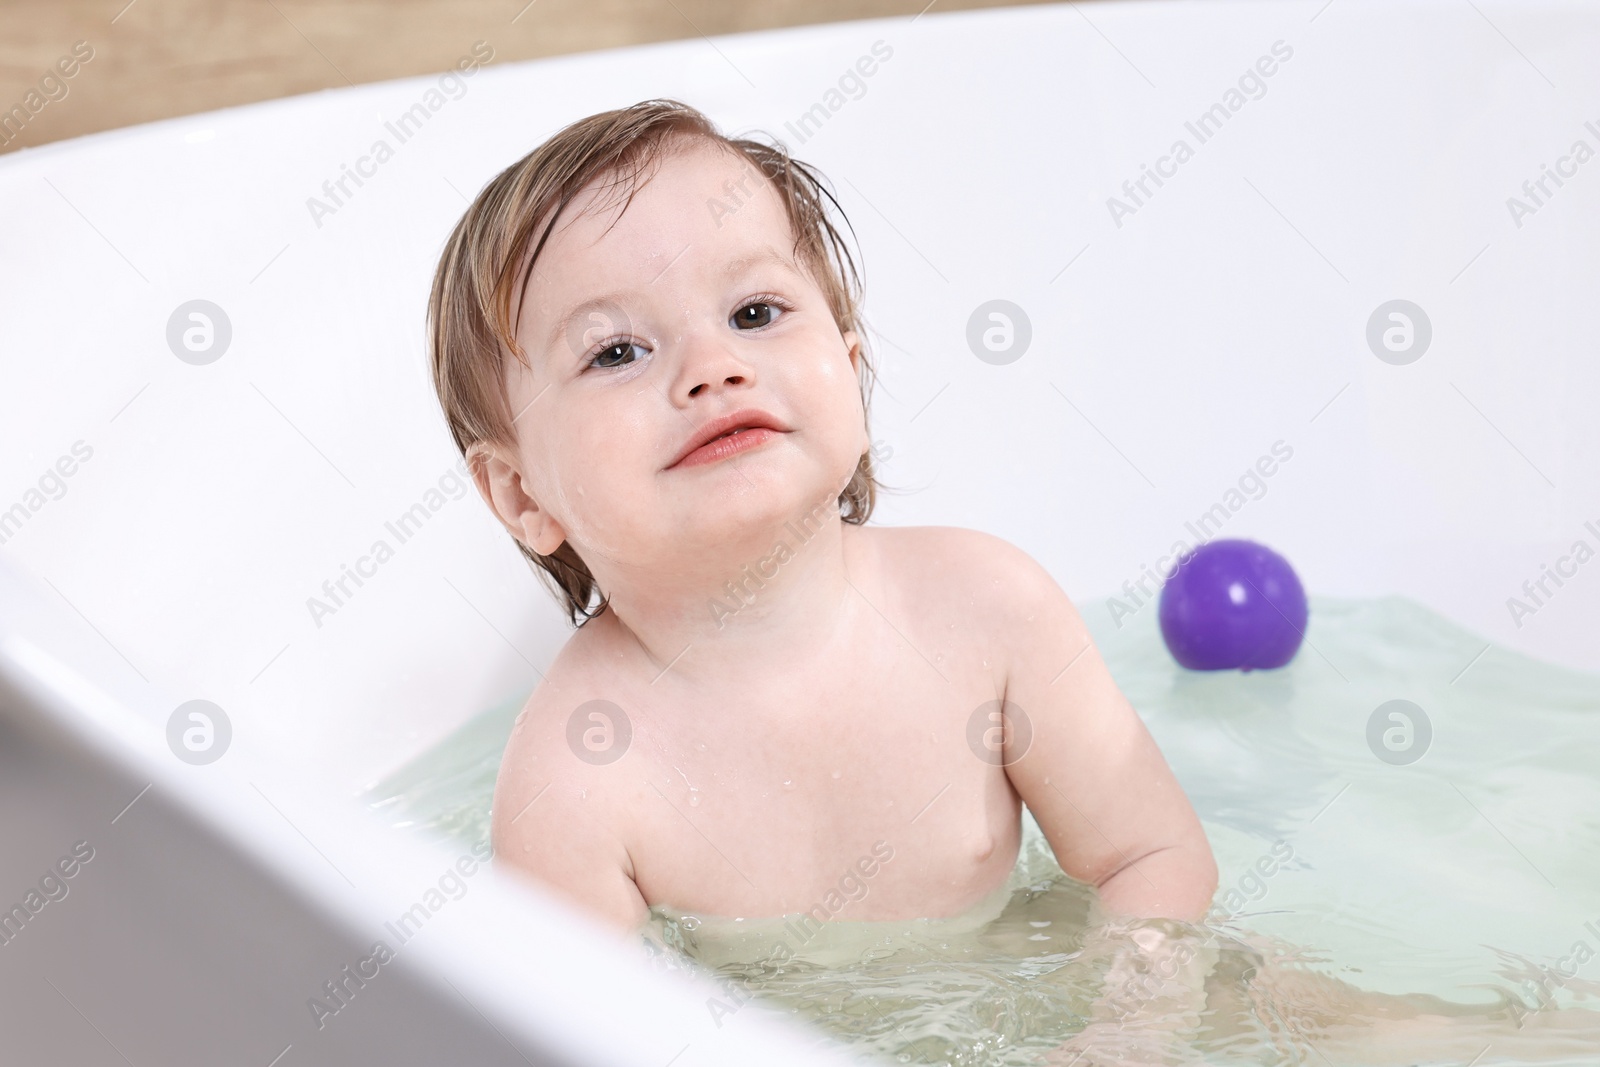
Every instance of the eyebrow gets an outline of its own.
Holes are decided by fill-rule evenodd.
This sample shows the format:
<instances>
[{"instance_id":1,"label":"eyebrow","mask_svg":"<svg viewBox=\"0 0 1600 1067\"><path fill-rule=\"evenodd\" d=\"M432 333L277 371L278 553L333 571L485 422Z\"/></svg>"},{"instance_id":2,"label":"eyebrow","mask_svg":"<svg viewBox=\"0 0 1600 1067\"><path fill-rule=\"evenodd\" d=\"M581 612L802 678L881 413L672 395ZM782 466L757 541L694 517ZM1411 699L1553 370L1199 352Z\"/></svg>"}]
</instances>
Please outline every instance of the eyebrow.
<instances>
[{"instance_id":1,"label":"eyebrow","mask_svg":"<svg viewBox=\"0 0 1600 1067\"><path fill-rule=\"evenodd\" d=\"M620 305L621 299L638 290L619 290L586 300L574 306L554 324L545 339L546 348L553 347L574 322L590 312ZM769 246L758 251L737 257L727 263L721 273L723 278L731 279L757 266L771 264L796 273L800 273L793 260Z\"/></svg>"},{"instance_id":2,"label":"eyebrow","mask_svg":"<svg viewBox=\"0 0 1600 1067\"><path fill-rule=\"evenodd\" d=\"M723 272L724 278L731 278L755 266L766 264L776 265L793 271L797 269L793 261L769 246L756 252L735 258L726 265Z\"/></svg>"}]
</instances>

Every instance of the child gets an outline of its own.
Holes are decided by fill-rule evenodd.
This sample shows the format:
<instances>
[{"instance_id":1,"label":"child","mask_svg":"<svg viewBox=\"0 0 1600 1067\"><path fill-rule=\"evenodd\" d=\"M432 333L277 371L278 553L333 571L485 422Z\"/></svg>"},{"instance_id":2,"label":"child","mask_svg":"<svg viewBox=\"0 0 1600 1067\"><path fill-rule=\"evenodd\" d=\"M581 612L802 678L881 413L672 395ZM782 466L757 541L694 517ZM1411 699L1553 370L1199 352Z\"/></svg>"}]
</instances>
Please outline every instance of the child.
<instances>
[{"instance_id":1,"label":"child","mask_svg":"<svg viewBox=\"0 0 1600 1067\"><path fill-rule=\"evenodd\" d=\"M483 497L579 625L516 721L495 786L492 835L497 855L621 930L638 930L655 904L705 916L866 920L969 917L994 910L1017 860L1025 803L1065 873L1097 888L1102 922L1086 944L1114 941L1107 985L1142 989L1137 1000L1175 1024L1206 1014L1218 1035L1259 996L1295 1006L1305 1030L1331 1040L1386 1042L1375 1059L1467 1047L1485 1032L1506 1041L1505 1013L1359 991L1337 980L1270 967L1248 982L1217 973L1217 948L1184 932L1210 908L1217 869L1201 824L1141 720L1118 690L1071 603L1041 566L1004 540L966 529L867 527L876 492L865 409L871 380L854 263L828 216L819 176L778 147L722 136L702 114L676 101L654 100L577 121L496 177L476 198L446 244L430 298L434 379L449 426ZM1151 1055L1151 1032L1124 1027L1125 1008L1110 996L1062 1050L1082 1066L1129 1047ZM1588 1015L1548 1012L1538 1029L1593 1028Z\"/></svg>"},{"instance_id":2,"label":"child","mask_svg":"<svg viewBox=\"0 0 1600 1067\"><path fill-rule=\"evenodd\" d=\"M494 800L495 852L606 921L633 929L656 903L723 916L772 916L807 910L867 856L892 854L846 919L945 917L963 912L1004 884L1018 853L1021 805L1029 805L1066 873L1097 886L1106 908L1125 915L1199 919L1216 889L1216 867L1200 822L1140 719L1117 689L1072 604L1038 563L1000 539L966 529L867 527L875 491L865 410L869 378L853 261L825 212L817 175L776 147L722 137L699 111L658 99L573 123L492 181L469 208L445 247L430 301L435 382L451 429L484 498L580 624L521 713L504 755Z\"/></svg>"}]
</instances>

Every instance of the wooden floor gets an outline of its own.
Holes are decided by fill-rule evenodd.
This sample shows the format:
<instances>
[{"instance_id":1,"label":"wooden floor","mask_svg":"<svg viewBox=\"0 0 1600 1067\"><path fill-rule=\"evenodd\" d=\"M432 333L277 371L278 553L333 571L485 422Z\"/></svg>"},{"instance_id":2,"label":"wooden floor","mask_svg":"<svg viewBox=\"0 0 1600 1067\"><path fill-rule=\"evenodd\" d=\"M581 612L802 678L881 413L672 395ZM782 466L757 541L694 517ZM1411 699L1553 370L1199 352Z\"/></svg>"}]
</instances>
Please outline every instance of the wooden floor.
<instances>
[{"instance_id":1,"label":"wooden floor","mask_svg":"<svg viewBox=\"0 0 1600 1067\"><path fill-rule=\"evenodd\" d=\"M650 42L863 18L916 15L929 5L933 11L1012 5L1026 0L793 0L427 0L117 0L0 0L0 153L111 128L322 89L442 71L482 40L493 46L496 63Z\"/></svg>"}]
</instances>

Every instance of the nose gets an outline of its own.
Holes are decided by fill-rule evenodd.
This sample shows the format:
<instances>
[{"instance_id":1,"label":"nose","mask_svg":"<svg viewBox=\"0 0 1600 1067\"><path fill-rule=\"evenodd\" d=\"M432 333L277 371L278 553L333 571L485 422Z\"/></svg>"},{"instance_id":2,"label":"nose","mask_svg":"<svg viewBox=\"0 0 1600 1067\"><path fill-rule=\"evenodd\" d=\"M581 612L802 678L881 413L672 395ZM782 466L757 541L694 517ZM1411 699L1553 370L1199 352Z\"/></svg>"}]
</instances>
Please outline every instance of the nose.
<instances>
[{"instance_id":1,"label":"nose","mask_svg":"<svg viewBox=\"0 0 1600 1067\"><path fill-rule=\"evenodd\" d=\"M710 396L728 390L753 385L756 379L754 366L738 354L726 340L696 331L685 334L681 343L682 358L672 389L672 400L684 407L697 397Z\"/></svg>"}]
</instances>

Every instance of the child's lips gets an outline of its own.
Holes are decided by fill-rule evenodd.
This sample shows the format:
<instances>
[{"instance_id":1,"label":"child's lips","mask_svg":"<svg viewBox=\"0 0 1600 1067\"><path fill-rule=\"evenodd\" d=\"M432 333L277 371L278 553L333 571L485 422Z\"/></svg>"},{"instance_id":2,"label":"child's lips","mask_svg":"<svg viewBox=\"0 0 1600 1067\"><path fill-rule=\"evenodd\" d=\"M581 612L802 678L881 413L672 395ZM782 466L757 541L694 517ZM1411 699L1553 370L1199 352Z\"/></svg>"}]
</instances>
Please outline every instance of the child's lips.
<instances>
[{"instance_id":1,"label":"child's lips","mask_svg":"<svg viewBox=\"0 0 1600 1067\"><path fill-rule=\"evenodd\" d=\"M757 447L779 436L781 432L765 427L755 427L737 430L728 435L717 438L695 449L675 464L675 468L690 467L714 463Z\"/></svg>"},{"instance_id":2,"label":"child's lips","mask_svg":"<svg viewBox=\"0 0 1600 1067\"><path fill-rule=\"evenodd\" d=\"M769 414L758 409L744 409L706 422L691 435L677 455L665 469L699 466L717 462L758 447L788 431L788 427Z\"/></svg>"}]
</instances>

